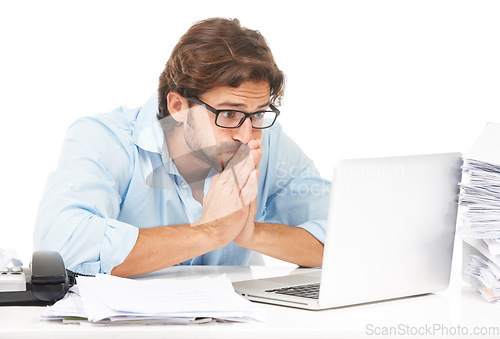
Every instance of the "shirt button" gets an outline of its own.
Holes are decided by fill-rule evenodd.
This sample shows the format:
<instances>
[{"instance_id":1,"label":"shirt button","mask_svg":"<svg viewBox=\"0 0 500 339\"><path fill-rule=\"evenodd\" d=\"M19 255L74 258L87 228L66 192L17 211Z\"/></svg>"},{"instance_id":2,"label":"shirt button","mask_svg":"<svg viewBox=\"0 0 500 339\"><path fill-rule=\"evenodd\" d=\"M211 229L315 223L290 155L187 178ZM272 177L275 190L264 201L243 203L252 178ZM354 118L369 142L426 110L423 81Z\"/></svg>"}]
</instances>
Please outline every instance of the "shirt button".
<instances>
[{"instance_id":1,"label":"shirt button","mask_svg":"<svg viewBox=\"0 0 500 339\"><path fill-rule=\"evenodd\" d=\"M186 187L187 189L188 184L184 181L183 181L180 186L185 189Z\"/></svg>"}]
</instances>

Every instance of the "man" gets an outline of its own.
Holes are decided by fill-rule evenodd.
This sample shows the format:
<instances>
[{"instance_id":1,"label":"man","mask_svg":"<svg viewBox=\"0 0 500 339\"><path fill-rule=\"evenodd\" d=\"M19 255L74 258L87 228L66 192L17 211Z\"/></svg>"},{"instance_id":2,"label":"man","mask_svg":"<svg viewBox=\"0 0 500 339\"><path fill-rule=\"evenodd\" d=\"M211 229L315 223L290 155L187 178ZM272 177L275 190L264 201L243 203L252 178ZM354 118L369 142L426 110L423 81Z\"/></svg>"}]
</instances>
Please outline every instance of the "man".
<instances>
[{"instance_id":1,"label":"man","mask_svg":"<svg viewBox=\"0 0 500 339\"><path fill-rule=\"evenodd\" d=\"M52 249L60 252L68 269L83 274L109 273L120 276L130 276L142 274L178 264L203 265L247 265L253 263L255 251L303 266L321 266L330 183L320 178L313 164L275 122L280 113L274 105L279 104L283 94L284 76L275 63L269 47L259 32L240 27L239 21L215 18L199 22L190 28L175 47L160 77L158 95L152 97L140 110L120 108L109 113L78 120L70 127L64 143L58 169L50 175L40 207L34 235L35 249ZM303 112L304 118L311 118L312 112Z\"/></svg>"}]
</instances>

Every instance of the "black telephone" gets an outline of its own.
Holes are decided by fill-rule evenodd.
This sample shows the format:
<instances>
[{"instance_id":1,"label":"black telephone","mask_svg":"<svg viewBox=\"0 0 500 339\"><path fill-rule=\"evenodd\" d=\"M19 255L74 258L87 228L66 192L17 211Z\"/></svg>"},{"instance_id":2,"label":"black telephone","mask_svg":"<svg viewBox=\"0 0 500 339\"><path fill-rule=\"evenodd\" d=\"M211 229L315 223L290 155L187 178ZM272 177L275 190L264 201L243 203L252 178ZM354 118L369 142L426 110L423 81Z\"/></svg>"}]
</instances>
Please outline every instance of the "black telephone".
<instances>
[{"instance_id":1,"label":"black telephone","mask_svg":"<svg viewBox=\"0 0 500 339\"><path fill-rule=\"evenodd\" d=\"M58 252L52 251L37 251L33 253L30 267L0 267L0 306L39 306L50 305L54 303L65 295L69 288L70 282L62 258Z\"/></svg>"}]
</instances>

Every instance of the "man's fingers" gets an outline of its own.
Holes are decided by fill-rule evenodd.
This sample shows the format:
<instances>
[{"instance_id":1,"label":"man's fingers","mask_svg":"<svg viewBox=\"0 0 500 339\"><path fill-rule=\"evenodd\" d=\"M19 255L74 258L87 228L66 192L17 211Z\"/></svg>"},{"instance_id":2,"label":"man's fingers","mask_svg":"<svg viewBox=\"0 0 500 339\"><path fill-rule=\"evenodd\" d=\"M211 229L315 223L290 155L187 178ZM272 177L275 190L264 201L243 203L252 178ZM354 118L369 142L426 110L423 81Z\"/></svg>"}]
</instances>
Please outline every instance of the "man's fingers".
<instances>
[{"instance_id":1,"label":"man's fingers","mask_svg":"<svg viewBox=\"0 0 500 339\"><path fill-rule=\"evenodd\" d=\"M257 181L258 183L258 170L254 169L250 174L247 182L245 186L242 188L241 193L241 197L242 203L246 206L250 204L251 202L257 198L258 188Z\"/></svg>"},{"instance_id":2,"label":"man's fingers","mask_svg":"<svg viewBox=\"0 0 500 339\"><path fill-rule=\"evenodd\" d=\"M233 168L235 168L239 166L247 158L249 154L251 149L249 145L243 144L241 144L239 148L236 151L233 157L229 160L224 169Z\"/></svg>"},{"instance_id":3,"label":"man's fingers","mask_svg":"<svg viewBox=\"0 0 500 339\"><path fill-rule=\"evenodd\" d=\"M256 166L256 162L260 162L261 154L260 150L252 150L249 155L249 156L242 164L242 166L238 166L232 169L234 176L235 182L240 189L240 190L247 185L247 182L252 171L257 170L259 166Z\"/></svg>"},{"instance_id":4,"label":"man's fingers","mask_svg":"<svg viewBox=\"0 0 500 339\"><path fill-rule=\"evenodd\" d=\"M252 139L248 144L241 144L234 155L228 162L226 165L226 168L237 168L241 166L250 154L252 150L255 150L260 149L262 142L261 140Z\"/></svg>"},{"instance_id":5,"label":"man's fingers","mask_svg":"<svg viewBox=\"0 0 500 339\"><path fill-rule=\"evenodd\" d=\"M238 201L240 207L247 206L249 201L252 197L256 196L257 192L249 192L257 189L246 189L244 194L243 192L244 188L249 184L250 176L252 172L258 170L258 166L262 157L262 152L259 148L261 144L261 140L251 140L249 144L247 145L242 144L228 164L222 173L220 173L220 178L218 181L214 181L220 188L216 190L234 202ZM249 186L256 185L256 183ZM238 197L234 196L236 193ZM232 186L235 190L231 189Z\"/></svg>"},{"instance_id":6,"label":"man's fingers","mask_svg":"<svg viewBox=\"0 0 500 339\"><path fill-rule=\"evenodd\" d=\"M252 150L254 159L254 164L256 169L258 169L263 154L261 149L260 148L258 149Z\"/></svg>"},{"instance_id":7,"label":"man's fingers","mask_svg":"<svg viewBox=\"0 0 500 339\"><path fill-rule=\"evenodd\" d=\"M252 170L257 169L261 159L262 155L262 151L258 149L259 143L257 140L253 140L247 145L242 144L236 153L223 171L224 175L229 176L230 172L232 174L232 178L240 190L245 186L249 176Z\"/></svg>"}]
</instances>

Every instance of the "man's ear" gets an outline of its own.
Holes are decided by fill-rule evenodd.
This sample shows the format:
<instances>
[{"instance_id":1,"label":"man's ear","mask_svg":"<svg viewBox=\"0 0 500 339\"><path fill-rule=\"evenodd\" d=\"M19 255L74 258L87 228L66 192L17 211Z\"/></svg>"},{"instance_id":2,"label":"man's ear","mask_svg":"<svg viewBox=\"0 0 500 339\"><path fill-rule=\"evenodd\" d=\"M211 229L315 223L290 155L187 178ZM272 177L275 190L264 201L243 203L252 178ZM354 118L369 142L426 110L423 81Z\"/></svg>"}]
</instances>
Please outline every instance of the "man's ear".
<instances>
[{"instance_id":1,"label":"man's ear","mask_svg":"<svg viewBox=\"0 0 500 339\"><path fill-rule=\"evenodd\" d=\"M188 100L175 91L170 91L167 96L167 105L169 112L173 119L179 123L184 123L187 118L187 114L189 107Z\"/></svg>"}]
</instances>

